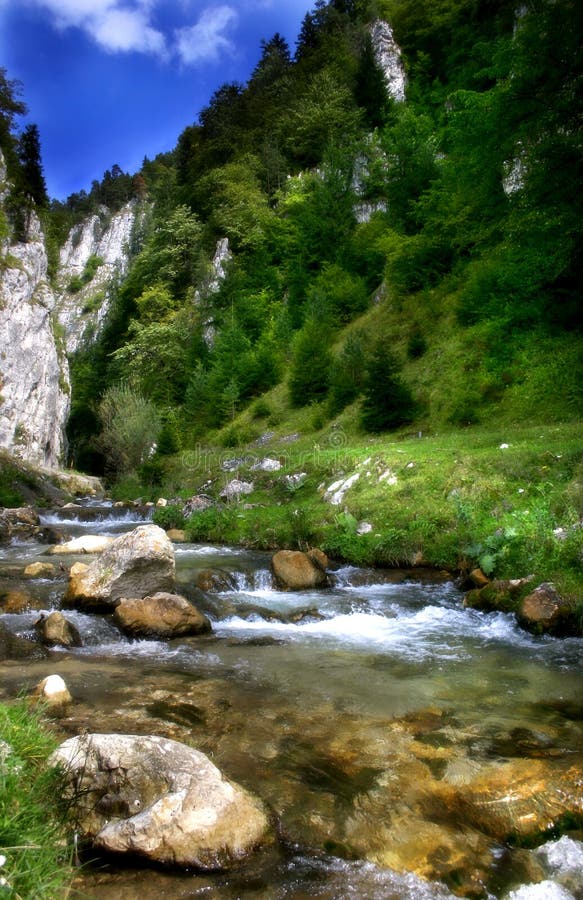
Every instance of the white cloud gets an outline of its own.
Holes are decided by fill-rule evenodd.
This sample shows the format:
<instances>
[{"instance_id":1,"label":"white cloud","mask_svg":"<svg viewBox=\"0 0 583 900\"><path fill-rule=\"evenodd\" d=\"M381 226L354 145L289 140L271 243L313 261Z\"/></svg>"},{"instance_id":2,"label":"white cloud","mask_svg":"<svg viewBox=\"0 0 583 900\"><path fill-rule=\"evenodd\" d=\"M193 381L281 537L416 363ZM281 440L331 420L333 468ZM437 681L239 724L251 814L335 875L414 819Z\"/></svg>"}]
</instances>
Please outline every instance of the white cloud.
<instances>
[{"instance_id":1,"label":"white cloud","mask_svg":"<svg viewBox=\"0 0 583 900\"><path fill-rule=\"evenodd\" d=\"M107 50L111 52L136 51L150 53L160 56L164 56L166 52L166 42L163 34L149 25L147 18L141 10L133 10L113 9L94 23L93 36L96 41Z\"/></svg>"},{"instance_id":2,"label":"white cloud","mask_svg":"<svg viewBox=\"0 0 583 900\"><path fill-rule=\"evenodd\" d=\"M155 0L28 0L33 4L47 10L52 16L55 27L62 29L73 27L79 27L107 52L125 52L134 51L162 56L166 56L166 40L162 32L152 26L150 12Z\"/></svg>"},{"instance_id":3,"label":"white cloud","mask_svg":"<svg viewBox=\"0 0 583 900\"><path fill-rule=\"evenodd\" d=\"M202 62L217 60L222 52L231 52L235 49L233 42L226 34L230 27L234 25L238 18L238 13L233 7L224 5L205 10L195 25L176 30L177 51L182 61L187 64L194 64Z\"/></svg>"}]
</instances>

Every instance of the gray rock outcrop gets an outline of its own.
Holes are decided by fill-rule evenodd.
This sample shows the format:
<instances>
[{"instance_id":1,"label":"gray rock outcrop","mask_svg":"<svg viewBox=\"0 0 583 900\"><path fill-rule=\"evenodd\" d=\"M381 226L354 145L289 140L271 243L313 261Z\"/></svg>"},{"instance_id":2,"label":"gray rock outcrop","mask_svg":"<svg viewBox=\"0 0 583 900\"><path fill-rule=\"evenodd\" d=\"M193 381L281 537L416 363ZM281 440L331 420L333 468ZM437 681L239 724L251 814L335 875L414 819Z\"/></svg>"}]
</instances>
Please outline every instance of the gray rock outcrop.
<instances>
[{"instance_id":1,"label":"gray rock outcrop","mask_svg":"<svg viewBox=\"0 0 583 900\"><path fill-rule=\"evenodd\" d=\"M56 297L48 281L48 265L43 232L35 212L30 210L25 227L26 237L24 241L6 240L0 248L0 425L0 446L19 458L54 467L62 461L66 445L64 429L69 410L70 383L68 366L56 324L55 310ZM0 208L8 193L4 160L0 153Z\"/></svg>"},{"instance_id":2,"label":"gray rock outcrop","mask_svg":"<svg viewBox=\"0 0 583 900\"><path fill-rule=\"evenodd\" d=\"M135 201L131 201L112 215L105 206L72 228L60 252L59 281L57 312L59 322L64 332L67 354L73 354L84 344L90 343L97 338L105 322L110 306L112 282L125 274L129 263L131 238L134 229L144 215L147 207ZM88 265L92 259L96 264L94 271L90 273ZM77 280L77 290L70 289Z\"/></svg>"},{"instance_id":3,"label":"gray rock outcrop","mask_svg":"<svg viewBox=\"0 0 583 900\"><path fill-rule=\"evenodd\" d=\"M388 94L394 100L400 102L405 101L406 76L400 49L395 41L392 28L388 22L379 19L372 24L370 30L373 49L377 64L383 73Z\"/></svg>"},{"instance_id":4,"label":"gray rock outcrop","mask_svg":"<svg viewBox=\"0 0 583 900\"><path fill-rule=\"evenodd\" d=\"M84 837L97 848L115 853L128 852L160 863L208 869L226 868L242 858L270 838L269 823L261 802L241 787L226 779L204 754L178 742L160 737L113 734L89 734L67 740L52 755L49 763L64 769L75 817Z\"/></svg>"},{"instance_id":5,"label":"gray rock outcrop","mask_svg":"<svg viewBox=\"0 0 583 900\"><path fill-rule=\"evenodd\" d=\"M64 601L65 605L89 609L113 609L123 597L141 598L161 591L172 591L175 584L175 560L173 547L164 530L153 524L141 525L116 539L104 552L87 567L79 565L72 567Z\"/></svg>"}]
</instances>

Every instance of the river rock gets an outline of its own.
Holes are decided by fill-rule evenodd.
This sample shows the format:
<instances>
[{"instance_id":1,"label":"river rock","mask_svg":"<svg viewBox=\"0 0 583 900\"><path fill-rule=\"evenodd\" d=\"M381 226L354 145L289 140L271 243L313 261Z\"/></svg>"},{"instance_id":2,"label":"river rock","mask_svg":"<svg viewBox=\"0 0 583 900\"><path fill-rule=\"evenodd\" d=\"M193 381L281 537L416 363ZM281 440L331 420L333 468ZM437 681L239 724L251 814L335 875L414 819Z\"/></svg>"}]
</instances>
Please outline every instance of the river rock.
<instances>
[{"instance_id":1,"label":"river rock","mask_svg":"<svg viewBox=\"0 0 583 900\"><path fill-rule=\"evenodd\" d=\"M84 535L49 548L48 554L86 554L101 553L113 544L114 538L102 535Z\"/></svg>"},{"instance_id":2,"label":"river rock","mask_svg":"<svg viewBox=\"0 0 583 900\"><path fill-rule=\"evenodd\" d=\"M64 598L65 605L91 609L106 609L114 607L122 597L142 598L160 591L172 591L175 583L175 562L173 546L163 529L153 524L142 525L118 538L96 559L85 569L81 571L74 565L71 570L69 583Z\"/></svg>"},{"instance_id":3,"label":"river rock","mask_svg":"<svg viewBox=\"0 0 583 900\"><path fill-rule=\"evenodd\" d=\"M25 568L23 573L25 578L46 578L44 579L53 578L56 574L56 567L51 563L36 562L30 564Z\"/></svg>"},{"instance_id":4,"label":"river rock","mask_svg":"<svg viewBox=\"0 0 583 900\"><path fill-rule=\"evenodd\" d=\"M236 590L236 584L232 575L220 569L209 569L202 569L197 576L197 587L204 592L209 592L218 593Z\"/></svg>"},{"instance_id":5,"label":"river rock","mask_svg":"<svg viewBox=\"0 0 583 900\"><path fill-rule=\"evenodd\" d=\"M33 696L41 700L50 707L61 707L71 702L72 697L64 681L61 676L54 674L42 680L36 687L33 692Z\"/></svg>"},{"instance_id":6,"label":"river rock","mask_svg":"<svg viewBox=\"0 0 583 900\"><path fill-rule=\"evenodd\" d=\"M184 529L172 528L167 531L168 538L174 543L186 543L186 533Z\"/></svg>"},{"instance_id":7,"label":"river rock","mask_svg":"<svg viewBox=\"0 0 583 900\"><path fill-rule=\"evenodd\" d=\"M87 734L66 740L50 758L51 765L63 767L67 783L66 793L72 804L77 826L94 847L110 852L137 854L155 862L211 870L230 866L270 839L270 828L262 803L243 788L226 779L204 754L179 742L155 736L111 734Z\"/></svg>"},{"instance_id":8,"label":"river rock","mask_svg":"<svg viewBox=\"0 0 583 900\"><path fill-rule=\"evenodd\" d=\"M8 508L0 509L0 525L5 540L15 537L23 539L32 537L40 525L40 520L36 511L30 507L20 507L16 508Z\"/></svg>"},{"instance_id":9,"label":"river rock","mask_svg":"<svg viewBox=\"0 0 583 900\"><path fill-rule=\"evenodd\" d=\"M540 585L532 592L522 599L517 610L517 618L520 625L535 633L561 634L568 630L572 617L572 612L568 605L560 596L552 583L547 582Z\"/></svg>"},{"instance_id":10,"label":"river rock","mask_svg":"<svg viewBox=\"0 0 583 900\"><path fill-rule=\"evenodd\" d=\"M284 589L295 590L300 590L325 587L328 581L325 569L322 565L322 560L318 555L318 551L312 550L309 554L302 551L281 550L274 554L271 563L273 572L278 585ZM321 555L326 559L325 554Z\"/></svg>"},{"instance_id":11,"label":"river rock","mask_svg":"<svg viewBox=\"0 0 583 900\"><path fill-rule=\"evenodd\" d=\"M470 580L474 586L474 587L479 589L485 587L490 583L490 579L485 575L481 568L477 567L472 570L469 575Z\"/></svg>"},{"instance_id":12,"label":"river rock","mask_svg":"<svg viewBox=\"0 0 583 900\"><path fill-rule=\"evenodd\" d=\"M211 631L210 621L185 598L179 595L162 592L141 599L121 599L114 613L114 621L126 633L135 637L155 637L168 638L206 633Z\"/></svg>"},{"instance_id":13,"label":"river rock","mask_svg":"<svg viewBox=\"0 0 583 900\"><path fill-rule=\"evenodd\" d=\"M42 613L40 617L35 623L35 630L41 643L51 646L62 646L66 647L75 646L82 646L82 641L78 629L71 623L66 618L60 611L53 611L47 616Z\"/></svg>"},{"instance_id":14,"label":"river rock","mask_svg":"<svg viewBox=\"0 0 583 900\"><path fill-rule=\"evenodd\" d=\"M512 612L516 610L518 602L527 590L533 577L519 579L505 580L494 580L482 587L470 590L464 597L463 606L487 612L493 611Z\"/></svg>"}]
</instances>

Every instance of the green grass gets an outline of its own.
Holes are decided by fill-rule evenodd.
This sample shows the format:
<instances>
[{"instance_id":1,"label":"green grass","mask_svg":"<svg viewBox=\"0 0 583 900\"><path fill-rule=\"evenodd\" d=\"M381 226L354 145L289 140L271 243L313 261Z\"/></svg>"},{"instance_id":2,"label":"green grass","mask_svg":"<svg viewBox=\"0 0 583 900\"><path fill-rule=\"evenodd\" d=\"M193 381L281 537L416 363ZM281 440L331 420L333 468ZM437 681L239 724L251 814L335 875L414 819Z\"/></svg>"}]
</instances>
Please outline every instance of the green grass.
<instances>
[{"instance_id":1,"label":"green grass","mask_svg":"<svg viewBox=\"0 0 583 900\"><path fill-rule=\"evenodd\" d=\"M280 424L271 440L263 446L191 448L166 463L167 493L186 497L201 490L219 501L221 491L234 476L254 483L254 493L193 515L186 526L191 539L242 544L254 548L321 546L333 557L362 565L408 565L424 563L454 572L467 572L478 565L492 578L517 578L533 574L539 581L552 580L574 604L583 597L583 444L578 423L487 428L480 426L427 435L403 432L381 437L366 437L356 430L354 410L317 432L308 433L297 412ZM360 475L338 506L331 505L323 496L335 480ZM278 458L283 466L278 472L253 471L253 462L266 456ZM221 464L233 457L244 459L237 472L224 471ZM358 534L358 524L365 521L373 525L369 534ZM301 433L299 439L286 444L285 431ZM286 476L305 475L300 485L290 484Z\"/></svg>"},{"instance_id":2,"label":"green grass","mask_svg":"<svg viewBox=\"0 0 583 900\"><path fill-rule=\"evenodd\" d=\"M64 815L56 800L61 794L60 776L57 771L46 766L46 760L57 744L43 724L40 713L23 700L10 705L0 704L0 739L11 748L9 753L3 753L4 744L0 744L0 855L5 859L0 869L1 895L17 898L53 898L65 896L72 874Z\"/></svg>"}]
</instances>

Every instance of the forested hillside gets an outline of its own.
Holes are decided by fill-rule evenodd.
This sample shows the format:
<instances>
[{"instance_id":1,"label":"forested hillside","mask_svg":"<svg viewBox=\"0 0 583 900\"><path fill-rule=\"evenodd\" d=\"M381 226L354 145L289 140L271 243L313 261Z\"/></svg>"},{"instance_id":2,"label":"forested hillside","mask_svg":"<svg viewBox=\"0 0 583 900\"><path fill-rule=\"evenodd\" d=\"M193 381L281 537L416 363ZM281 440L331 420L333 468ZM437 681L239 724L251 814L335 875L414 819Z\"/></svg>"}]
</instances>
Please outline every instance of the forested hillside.
<instances>
[{"instance_id":1,"label":"forested hillside","mask_svg":"<svg viewBox=\"0 0 583 900\"><path fill-rule=\"evenodd\" d=\"M110 320L99 341L72 360L71 461L82 467L118 475L140 467L148 448L157 443L158 470L150 458L142 477L161 477L164 456L209 436L235 446L288 410L309 408L302 425L317 431L331 421L371 433L401 428L427 431L488 421L569 420L581 414L579 305L581 293L581 41L583 10L575 0L535 0L526 4L497 0L316 0L292 49L278 33L262 43L261 56L247 84L223 84L179 137L174 151L144 162L139 173L124 173L115 165L89 191L49 204L44 191L34 125L16 141L9 135L20 103L4 78L3 139L15 181L14 206L30 195L43 210L52 244L62 243L71 225L104 204L113 212L130 199L147 207L145 226L134 236L129 274L117 285ZM371 27L379 19L391 23L407 77L406 99L390 97ZM226 240L219 279L211 265L218 242Z\"/></svg>"}]
</instances>

